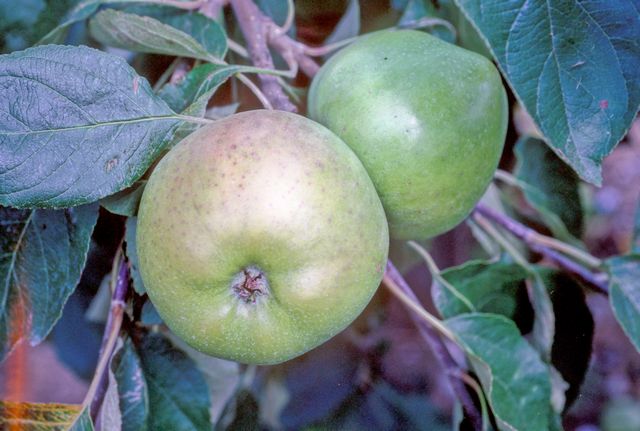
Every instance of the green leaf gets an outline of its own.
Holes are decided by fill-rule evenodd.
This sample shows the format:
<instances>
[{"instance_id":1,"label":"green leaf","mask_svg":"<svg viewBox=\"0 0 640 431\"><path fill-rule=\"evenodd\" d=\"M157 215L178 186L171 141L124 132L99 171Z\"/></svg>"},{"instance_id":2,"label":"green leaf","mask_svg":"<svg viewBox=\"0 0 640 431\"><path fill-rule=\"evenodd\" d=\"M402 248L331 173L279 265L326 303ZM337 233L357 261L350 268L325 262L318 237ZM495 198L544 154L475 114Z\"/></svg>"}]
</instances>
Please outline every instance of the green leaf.
<instances>
[{"instance_id":1,"label":"green leaf","mask_svg":"<svg viewBox=\"0 0 640 431\"><path fill-rule=\"evenodd\" d=\"M86 47L48 45L0 56L0 175L0 205L19 207L66 207L92 202L128 187L142 175L171 140L176 129L182 121L162 100L153 93L147 81L139 76L122 58Z\"/></svg>"},{"instance_id":2,"label":"green leaf","mask_svg":"<svg viewBox=\"0 0 640 431\"><path fill-rule=\"evenodd\" d=\"M123 216L130 217L137 215L139 205L147 180L137 180L132 186L100 200L100 205L112 213Z\"/></svg>"},{"instance_id":3,"label":"green leaf","mask_svg":"<svg viewBox=\"0 0 640 431\"><path fill-rule=\"evenodd\" d=\"M76 4L79 0L24 0L16 2L15 0L0 0L0 52L8 52L25 49L38 41L41 37L52 29L71 7Z\"/></svg>"},{"instance_id":4,"label":"green leaf","mask_svg":"<svg viewBox=\"0 0 640 431\"><path fill-rule=\"evenodd\" d=\"M106 4L131 3L138 3L142 0L84 0L78 3L77 3L75 7L67 12L61 22L38 41L38 45L55 44L59 44L63 43L65 39L70 26L74 24L85 20L92 16L98 10L101 5ZM56 2L60 0L52 0Z\"/></svg>"},{"instance_id":5,"label":"green leaf","mask_svg":"<svg viewBox=\"0 0 640 431\"><path fill-rule=\"evenodd\" d=\"M93 431L93 426L89 417L87 408L83 410L81 405L57 404L48 404L4 401L0 401L0 429L28 431Z\"/></svg>"},{"instance_id":6,"label":"green leaf","mask_svg":"<svg viewBox=\"0 0 640 431\"><path fill-rule=\"evenodd\" d=\"M141 362L130 339L128 338L123 341L121 345L114 353L111 360L110 371L117 383L117 390L119 402L119 408L122 413L122 431L145 431L149 429L147 425L149 420L149 397L147 383L142 369Z\"/></svg>"},{"instance_id":7,"label":"green leaf","mask_svg":"<svg viewBox=\"0 0 640 431\"><path fill-rule=\"evenodd\" d=\"M26 338L33 345L40 343L47 335L61 315L64 305L79 281L86 259L92 232L96 222L98 213L97 204L64 210L17 210L0 207L0 305L0 361L20 338Z\"/></svg>"},{"instance_id":8,"label":"green leaf","mask_svg":"<svg viewBox=\"0 0 640 431\"><path fill-rule=\"evenodd\" d=\"M465 297L471 302L477 311L499 314L512 318L516 309L516 293L528 275L527 271L517 264L501 262L468 261L462 265L446 269L440 275L451 284ZM445 319L461 314L470 312L466 305L461 301L448 289L434 279L432 290L435 304L441 314Z\"/></svg>"},{"instance_id":9,"label":"green leaf","mask_svg":"<svg viewBox=\"0 0 640 431\"><path fill-rule=\"evenodd\" d=\"M544 275L545 273L536 268L528 281L529 292L529 296L535 314L533 328L533 332L531 341L534 346L540 353L545 361L550 361L551 350L554 338L555 324L555 316L553 311L553 307L545 281Z\"/></svg>"},{"instance_id":10,"label":"green leaf","mask_svg":"<svg viewBox=\"0 0 640 431\"><path fill-rule=\"evenodd\" d=\"M456 335L458 342L468 356L472 366L479 378L491 406L500 430L537 431L548 429L549 419L546 414L538 414L549 411L551 391L549 369L542 361L538 353L523 339L514 323L503 316L481 313L461 315L445 321L446 326Z\"/></svg>"},{"instance_id":11,"label":"green leaf","mask_svg":"<svg viewBox=\"0 0 640 431\"><path fill-rule=\"evenodd\" d=\"M97 11L103 0L83 0L67 13L61 22L40 39L38 45L55 44L63 43L70 26L78 22L86 20Z\"/></svg>"},{"instance_id":12,"label":"green leaf","mask_svg":"<svg viewBox=\"0 0 640 431\"><path fill-rule=\"evenodd\" d=\"M219 87L230 77L239 72L251 72L256 69L247 66L233 65L202 64L196 67L189 72L180 82L166 85L162 88L159 94L175 112L187 112L191 115L200 117L204 115L208 101Z\"/></svg>"},{"instance_id":13,"label":"green leaf","mask_svg":"<svg viewBox=\"0 0 640 431\"><path fill-rule=\"evenodd\" d=\"M555 236L565 241L575 243L579 241L575 238L581 236L582 228L582 210L578 188L580 178L549 149L542 140L529 136L522 138L516 143L515 152L517 159L517 164L515 172L527 201L538 211L544 222L551 230Z\"/></svg>"},{"instance_id":14,"label":"green leaf","mask_svg":"<svg viewBox=\"0 0 640 431\"><path fill-rule=\"evenodd\" d=\"M609 298L614 314L624 331L638 351L640 351L640 254L635 254L631 255L615 257L607 260L606 265L610 277L609 292Z\"/></svg>"},{"instance_id":15,"label":"green leaf","mask_svg":"<svg viewBox=\"0 0 640 431\"><path fill-rule=\"evenodd\" d=\"M638 3L633 0L519 0L507 2L499 0L454 0L467 17L486 39L506 78L543 133L552 149L586 181L599 185L601 181L601 161L622 138L637 114L640 102L640 26Z\"/></svg>"},{"instance_id":16,"label":"green leaf","mask_svg":"<svg viewBox=\"0 0 640 431\"><path fill-rule=\"evenodd\" d=\"M256 0L256 3L263 13L264 13L274 21L277 25L281 26L285 23L288 13L289 5L287 0Z\"/></svg>"},{"instance_id":17,"label":"green leaf","mask_svg":"<svg viewBox=\"0 0 640 431\"><path fill-rule=\"evenodd\" d=\"M89 28L93 37L103 44L136 52L160 54L217 62L222 60L211 53L192 36L168 24L163 23L153 18L109 9L100 12L89 22ZM217 53L218 49L214 42L213 48ZM195 30L204 31L204 27ZM181 21L185 25L189 24L185 21ZM223 52L227 49L225 45Z\"/></svg>"},{"instance_id":18,"label":"green leaf","mask_svg":"<svg viewBox=\"0 0 640 431\"><path fill-rule=\"evenodd\" d=\"M134 290L140 295L147 293L139 270L139 264L136 243L136 237L137 217L129 217L125 224L125 231L126 253L127 258L129 259L130 271L133 283Z\"/></svg>"},{"instance_id":19,"label":"green leaf","mask_svg":"<svg viewBox=\"0 0 640 431\"><path fill-rule=\"evenodd\" d=\"M177 349L162 335L155 333L151 333L144 336L137 348L148 389L149 403L148 430L159 430L164 429L178 431L185 430L210 430L212 426L209 409L210 403L209 390L203 376L192 359L183 352Z\"/></svg>"},{"instance_id":20,"label":"green leaf","mask_svg":"<svg viewBox=\"0 0 640 431\"><path fill-rule=\"evenodd\" d=\"M219 59L223 59L227 52L227 37L225 32L220 24L214 20L200 13L184 13L180 14L175 14L158 20L169 25L191 36L213 56Z\"/></svg>"}]
</instances>

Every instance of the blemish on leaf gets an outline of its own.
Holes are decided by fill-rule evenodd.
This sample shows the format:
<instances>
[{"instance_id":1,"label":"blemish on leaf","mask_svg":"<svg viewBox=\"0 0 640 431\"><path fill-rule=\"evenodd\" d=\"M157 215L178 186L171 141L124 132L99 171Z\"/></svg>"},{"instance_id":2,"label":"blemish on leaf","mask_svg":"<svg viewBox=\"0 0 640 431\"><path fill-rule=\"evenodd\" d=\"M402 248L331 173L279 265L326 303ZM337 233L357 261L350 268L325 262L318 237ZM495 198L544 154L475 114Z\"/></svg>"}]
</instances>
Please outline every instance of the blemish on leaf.
<instances>
[{"instance_id":1,"label":"blemish on leaf","mask_svg":"<svg viewBox=\"0 0 640 431\"><path fill-rule=\"evenodd\" d=\"M601 109L607 109L608 107L608 100L600 100L599 105Z\"/></svg>"},{"instance_id":2,"label":"blemish on leaf","mask_svg":"<svg viewBox=\"0 0 640 431\"><path fill-rule=\"evenodd\" d=\"M118 162L118 158L117 156L109 160L105 163L105 172L108 173L109 173L117 166Z\"/></svg>"},{"instance_id":3,"label":"blemish on leaf","mask_svg":"<svg viewBox=\"0 0 640 431\"><path fill-rule=\"evenodd\" d=\"M135 77L133 81L133 90L134 94L138 95L139 85L139 77Z\"/></svg>"}]
</instances>

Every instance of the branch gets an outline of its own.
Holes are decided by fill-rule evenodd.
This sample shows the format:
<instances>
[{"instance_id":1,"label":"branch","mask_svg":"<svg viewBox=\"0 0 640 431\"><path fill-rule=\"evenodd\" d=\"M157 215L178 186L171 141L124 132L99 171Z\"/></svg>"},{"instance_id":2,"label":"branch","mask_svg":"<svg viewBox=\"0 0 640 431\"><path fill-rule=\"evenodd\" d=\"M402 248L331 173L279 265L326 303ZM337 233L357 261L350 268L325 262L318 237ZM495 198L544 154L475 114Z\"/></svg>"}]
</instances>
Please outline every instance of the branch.
<instances>
[{"instance_id":1,"label":"branch","mask_svg":"<svg viewBox=\"0 0 640 431\"><path fill-rule=\"evenodd\" d=\"M115 258L119 263L116 283L112 296L110 310L104 333L99 355L99 359L94 376L83 404L86 406L90 404L90 414L94 424L98 415L106 392L108 380L107 368L118 337L123 319L124 311L126 305L125 301L129 288L129 272L127 263L120 253Z\"/></svg>"},{"instance_id":2,"label":"branch","mask_svg":"<svg viewBox=\"0 0 640 431\"><path fill-rule=\"evenodd\" d=\"M438 359L442 367L446 372L453 390L461 404L474 429L481 429L482 425L482 417L475 404L461 376L467 374L458 365L452 357L445 344L439 336L437 328L433 322L428 323L425 319L418 318L418 315L414 309L410 307L415 312L410 314L421 335ZM388 261L384 278L385 285L389 288L392 293L408 306L406 302L407 299L419 307L419 301L410 287L396 268L391 261Z\"/></svg>"},{"instance_id":3,"label":"branch","mask_svg":"<svg viewBox=\"0 0 640 431\"><path fill-rule=\"evenodd\" d=\"M475 214L491 220L522 241L532 250L544 256L566 271L578 277L596 291L606 295L608 291L608 280L606 274L592 271L565 256L561 252L580 260L590 266L599 267L602 262L589 254L570 245L541 234L511 218L479 203L475 209Z\"/></svg>"},{"instance_id":4,"label":"branch","mask_svg":"<svg viewBox=\"0 0 640 431\"><path fill-rule=\"evenodd\" d=\"M264 16L252 0L231 0L231 5L247 44L248 51L252 61L255 66L267 69L275 69L272 58L267 45L268 41L269 27L273 22ZM297 108L289 99L278 82L277 77L272 75L268 75L260 74L259 77L261 84L262 90L275 109L296 112Z\"/></svg>"}]
</instances>

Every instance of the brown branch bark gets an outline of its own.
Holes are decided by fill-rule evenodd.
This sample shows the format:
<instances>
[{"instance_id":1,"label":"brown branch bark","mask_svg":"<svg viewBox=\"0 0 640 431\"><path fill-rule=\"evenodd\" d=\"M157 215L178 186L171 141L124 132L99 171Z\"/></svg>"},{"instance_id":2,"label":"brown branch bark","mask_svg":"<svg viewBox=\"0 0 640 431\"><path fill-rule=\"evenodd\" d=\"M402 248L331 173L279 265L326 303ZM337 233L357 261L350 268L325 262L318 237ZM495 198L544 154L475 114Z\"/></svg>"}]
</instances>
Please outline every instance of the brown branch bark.
<instances>
[{"instance_id":1,"label":"brown branch bark","mask_svg":"<svg viewBox=\"0 0 640 431\"><path fill-rule=\"evenodd\" d=\"M556 264L560 268L576 276L595 291L604 295L608 295L608 280L606 274L599 272L593 272L562 254L541 243L536 239L541 235L537 232L502 213L480 204L474 209L477 213L491 220L522 241L533 251L540 254Z\"/></svg>"},{"instance_id":2,"label":"brown branch bark","mask_svg":"<svg viewBox=\"0 0 640 431\"><path fill-rule=\"evenodd\" d=\"M439 334L435 329L424 320L419 318L415 313L410 313L412 320L417 327L423 339L430 347L432 351L439 361L441 366L445 371L454 392L461 404L466 416L469 420L474 428L478 430L482 429L482 416L474 402L469 390L460 376L466 374L455 361ZM396 268L391 261L388 260L385 275L404 292L404 294L419 304L419 302L413 291Z\"/></svg>"},{"instance_id":3,"label":"brown branch bark","mask_svg":"<svg viewBox=\"0 0 640 431\"><path fill-rule=\"evenodd\" d=\"M273 60L268 47L268 38L269 26L272 25L272 21L264 16L255 3L251 0L231 0L231 5L245 39L252 62L255 66L267 69L274 69ZM261 74L259 77L262 90L275 109L293 112L297 112L296 106L291 102L278 82L277 77L272 75L267 75Z\"/></svg>"}]
</instances>

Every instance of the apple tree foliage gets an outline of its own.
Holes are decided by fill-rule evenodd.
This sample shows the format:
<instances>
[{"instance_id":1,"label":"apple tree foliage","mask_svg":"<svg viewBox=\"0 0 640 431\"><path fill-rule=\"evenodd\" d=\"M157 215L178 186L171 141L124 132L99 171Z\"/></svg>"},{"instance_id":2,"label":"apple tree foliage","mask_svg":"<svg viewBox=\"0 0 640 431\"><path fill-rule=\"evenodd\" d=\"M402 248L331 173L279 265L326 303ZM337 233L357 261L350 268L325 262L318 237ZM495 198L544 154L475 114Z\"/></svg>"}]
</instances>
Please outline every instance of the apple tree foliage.
<instances>
[{"instance_id":1,"label":"apple tree foliage","mask_svg":"<svg viewBox=\"0 0 640 431\"><path fill-rule=\"evenodd\" d=\"M391 429L401 423L403 429L450 429L449 420L417 393L406 392L379 378L361 383L363 349L345 335L286 365L256 369L202 355L168 332L146 296L135 251L136 210L151 168L176 143L208 121L251 107L239 96L240 74L251 79L264 70L246 59L240 30L234 16L198 1L127 0L0 0L0 211L0 360L8 361L21 345L52 341L63 361L93 383L86 401L78 405L42 404L0 401L0 429L28 422L46 429L200 430L273 428L278 429ZM485 55L495 62L512 94L511 108L527 112L533 123L512 148L516 163L511 174L503 173L481 203L512 228L498 231L494 219L473 217L468 222L485 256L439 272L432 264L432 293L443 333L460 353L459 364L476 389L487 425L502 430L562 430L561 417L576 396L588 365L593 321L584 300L590 284L608 297L614 314L631 343L640 351L640 212L629 252L599 260L587 254L583 240L586 214L583 193L587 183L601 185L603 160L625 136L640 107L640 3L636 0L391 0L387 7L396 27L421 27L439 37ZM368 0L326 3L342 16L326 43L339 43L381 24L364 21ZM285 0L258 0L264 18L283 26L293 3ZM276 55L277 78L295 103L304 89L285 72L286 62ZM546 231L564 260L541 259L540 236L522 223ZM111 328L119 318L109 355L97 355L105 320ZM507 235L522 227L533 236L515 243ZM231 104L218 104L215 97L223 87L230 88ZM123 302L109 300L125 283L131 286ZM296 13L309 13L311 1L296 2ZM568 368L566 356L578 358ZM296 25L286 33L295 38Z\"/></svg>"}]
</instances>

